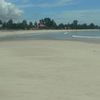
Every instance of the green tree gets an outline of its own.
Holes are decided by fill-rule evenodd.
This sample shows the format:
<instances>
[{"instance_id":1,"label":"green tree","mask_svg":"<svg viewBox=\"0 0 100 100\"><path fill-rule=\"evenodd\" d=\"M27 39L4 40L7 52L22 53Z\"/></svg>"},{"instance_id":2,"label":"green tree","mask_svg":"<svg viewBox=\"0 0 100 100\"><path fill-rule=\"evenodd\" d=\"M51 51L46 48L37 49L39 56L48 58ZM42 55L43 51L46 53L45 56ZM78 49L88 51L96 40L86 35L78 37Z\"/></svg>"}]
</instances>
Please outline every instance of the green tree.
<instances>
[{"instance_id":1,"label":"green tree","mask_svg":"<svg viewBox=\"0 0 100 100\"><path fill-rule=\"evenodd\" d=\"M39 27L38 26L38 24L35 20L34 27L35 28Z\"/></svg>"},{"instance_id":2,"label":"green tree","mask_svg":"<svg viewBox=\"0 0 100 100\"><path fill-rule=\"evenodd\" d=\"M58 28L61 29L65 29L65 25L62 23L58 25Z\"/></svg>"},{"instance_id":3,"label":"green tree","mask_svg":"<svg viewBox=\"0 0 100 100\"><path fill-rule=\"evenodd\" d=\"M22 29L27 29L28 25L26 20L23 20L21 24L22 24Z\"/></svg>"},{"instance_id":4,"label":"green tree","mask_svg":"<svg viewBox=\"0 0 100 100\"><path fill-rule=\"evenodd\" d=\"M57 25L55 21L49 18L45 18L39 21L42 22L46 27L46 28L50 29L54 29L57 28Z\"/></svg>"},{"instance_id":5,"label":"green tree","mask_svg":"<svg viewBox=\"0 0 100 100\"><path fill-rule=\"evenodd\" d=\"M13 29L13 20L11 19L9 20L8 20L7 24L6 28L7 26L7 29Z\"/></svg>"},{"instance_id":6,"label":"green tree","mask_svg":"<svg viewBox=\"0 0 100 100\"><path fill-rule=\"evenodd\" d=\"M2 20L0 20L0 24L3 24Z\"/></svg>"},{"instance_id":7,"label":"green tree","mask_svg":"<svg viewBox=\"0 0 100 100\"><path fill-rule=\"evenodd\" d=\"M51 19L49 18L44 18L44 23L46 26L46 27L50 28L51 26Z\"/></svg>"},{"instance_id":8,"label":"green tree","mask_svg":"<svg viewBox=\"0 0 100 100\"><path fill-rule=\"evenodd\" d=\"M44 20L42 19L38 21L40 22L38 23L45 24Z\"/></svg>"},{"instance_id":9,"label":"green tree","mask_svg":"<svg viewBox=\"0 0 100 100\"><path fill-rule=\"evenodd\" d=\"M77 29L78 25L78 20L74 20L72 24L72 28L75 29Z\"/></svg>"},{"instance_id":10,"label":"green tree","mask_svg":"<svg viewBox=\"0 0 100 100\"><path fill-rule=\"evenodd\" d=\"M94 23L90 23L89 25L89 29L94 29L95 27Z\"/></svg>"},{"instance_id":11,"label":"green tree","mask_svg":"<svg viewBox=\"0 0 100 100\"><path fill-rule=\"evenodd\" d=\"M55 21L53 20L51 21L52 25L52 28L55 29L57 28L57 25Z\"/></svg>"},{"instance_id":12,"label":"green tree","mask_svg":"<svg viewBox=\"0 0 100 100\"><path fill-rule=\"evenodd\" d=\"M31 29L33 28L33 23L31 22L30 21L28 26L30 30Z\"/></svg>"},{"instance_id":13,"label":"green tree","mask_svg":"<svg viewBox=\"0 0 100 100\"><path fill-rule=\"evenodd\" d=\"M81 25L82 27L82 29L87 29L88 27L89 26L85 23Z\"/></svg>"},{"instance_id":14,"label":"green tree","mask_svg":"<svg viewBox=\"0 0 100 100\"><path fill-rule=\"evenodd\" d=\"M2 21L0 19L0 30L2 27Z\"/></svg>"}]
</instances>

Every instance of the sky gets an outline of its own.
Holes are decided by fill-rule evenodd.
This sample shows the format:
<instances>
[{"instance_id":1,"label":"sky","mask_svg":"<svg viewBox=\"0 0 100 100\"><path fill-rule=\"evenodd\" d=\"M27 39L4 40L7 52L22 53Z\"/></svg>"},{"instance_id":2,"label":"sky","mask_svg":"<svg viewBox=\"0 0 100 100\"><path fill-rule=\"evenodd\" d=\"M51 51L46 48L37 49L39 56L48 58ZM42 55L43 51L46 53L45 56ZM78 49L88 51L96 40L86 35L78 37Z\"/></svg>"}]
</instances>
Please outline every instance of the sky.
<instances>
[{"instance_id":1,"label":"sky","mask_svg":"<svg viewBox=\"0 0 100 100\"><path fill-rule=\"evenodd\" d=\"M96 24L100 25L100 0L0 0L0 19L5 20L3 21L11 19L17 20L24 19L35 22L33 21L37 20L36 21L45 17L49 17L53 19L58 23L70 23L74 20L79 20L79 23L90 23L92 22Z\"/></svg>"}]
</instances>

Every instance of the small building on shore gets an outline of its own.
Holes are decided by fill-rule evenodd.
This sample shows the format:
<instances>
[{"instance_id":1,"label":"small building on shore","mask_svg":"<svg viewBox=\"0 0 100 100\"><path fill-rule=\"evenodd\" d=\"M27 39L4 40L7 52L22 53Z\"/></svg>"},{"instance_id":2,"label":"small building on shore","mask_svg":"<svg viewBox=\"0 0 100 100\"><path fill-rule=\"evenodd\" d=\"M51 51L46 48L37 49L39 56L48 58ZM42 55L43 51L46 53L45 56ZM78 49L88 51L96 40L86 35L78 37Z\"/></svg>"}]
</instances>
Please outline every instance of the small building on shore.
<instances>
[{"instance_id":1,"label":"small building on shore","mask_svg":"<svg viewBox=\"0 0 100 100\"><path fill-rule=\"evenodd\" d=\"M42 23L38 23L37 27L38 29L42 29L47 28L45 27L47 26Z\"/></svg>"}]
</instances>

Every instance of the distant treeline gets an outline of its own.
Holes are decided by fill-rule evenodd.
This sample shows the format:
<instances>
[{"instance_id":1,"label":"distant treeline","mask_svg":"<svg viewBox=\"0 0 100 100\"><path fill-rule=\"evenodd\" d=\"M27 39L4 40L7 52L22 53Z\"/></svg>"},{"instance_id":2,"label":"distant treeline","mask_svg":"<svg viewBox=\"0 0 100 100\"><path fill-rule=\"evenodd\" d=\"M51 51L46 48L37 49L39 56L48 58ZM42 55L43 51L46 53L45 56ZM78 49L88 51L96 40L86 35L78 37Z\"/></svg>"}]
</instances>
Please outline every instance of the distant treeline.
<instances>
[{"instance_id":1,"label":"distant treeline","mask_svg":"<svg viewBox=\"0 0 100 100\"><path fill-rule=\"evenodd\" d=\"M1 19L0 22L0 29L11 29L9 30L14 29L12 30L18 29L16 30L21 29L25 30L36 29L100 29L100 26L93 24L95 23L86 24L88 23L80 24L79 25L78 20L75 20L71 23L64 24L62 23L58 24L52 19L48 18L44 18L44 19L39 20L39 22L34 22L36 23L30 22L28 24L27 20L22 20L24 21L20 22L15 23L11 18L9 21L5 22L4 23Z\"/></svg>"}]
</instances>

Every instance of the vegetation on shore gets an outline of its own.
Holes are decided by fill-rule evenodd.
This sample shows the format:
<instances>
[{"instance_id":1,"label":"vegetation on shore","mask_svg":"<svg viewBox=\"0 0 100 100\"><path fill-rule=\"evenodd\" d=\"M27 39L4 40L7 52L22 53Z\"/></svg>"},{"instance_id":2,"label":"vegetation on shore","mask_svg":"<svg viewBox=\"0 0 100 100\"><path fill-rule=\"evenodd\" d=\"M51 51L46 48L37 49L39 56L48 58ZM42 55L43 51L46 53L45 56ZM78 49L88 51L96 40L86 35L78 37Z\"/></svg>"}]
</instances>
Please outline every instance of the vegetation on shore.
<instances>
[{"instance_id":1,"label":"vegetation on shore","mask_svg":"<svg viewBox=\"0 0 100 100\"><path fill-rule=\"evenodd\" d=\"M86 23L80 24L79 25L78 20L75 20L71 23L69 23L65 24L61 23L57 25L57 24L53 19L49 18L46 18L39 20L39 22L35 22L33 25L33 22L29 22L28 24L27 20L23 20L22 22L18 22L16 23L11 19L7 22L2 22L4 21L0 20L0 29L6 30L7 29L11 29L9 30L14 29L12 30L18 29L16 30L20 29L18 30L23 29L23 30L38 29L100 29L100 26L96 25L93 23L88 24Z\"/></svg>"}]
</instances>

